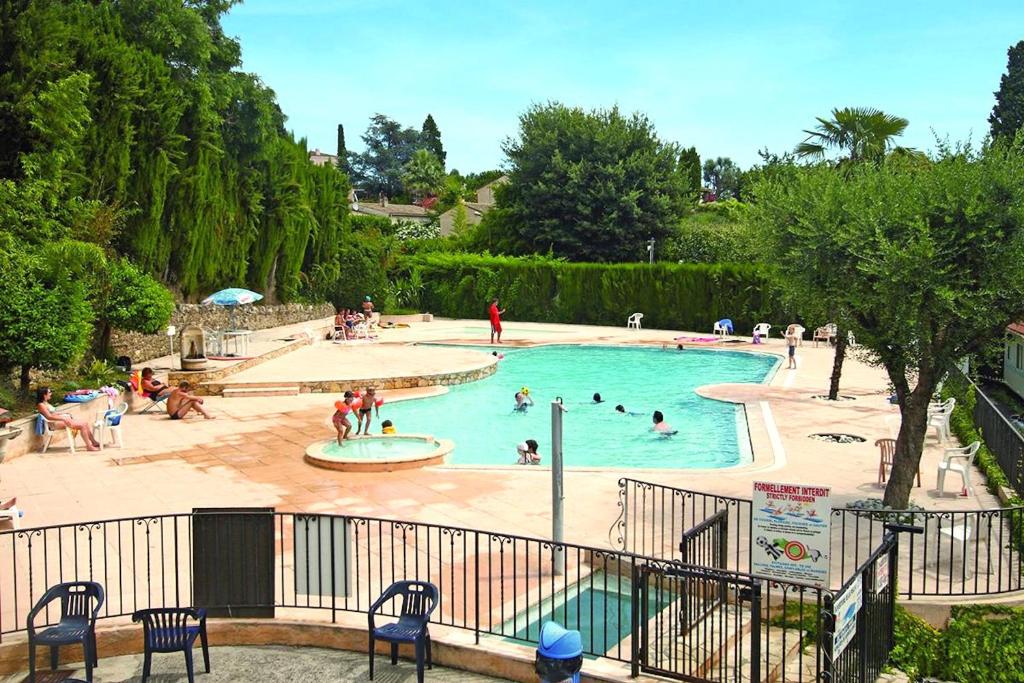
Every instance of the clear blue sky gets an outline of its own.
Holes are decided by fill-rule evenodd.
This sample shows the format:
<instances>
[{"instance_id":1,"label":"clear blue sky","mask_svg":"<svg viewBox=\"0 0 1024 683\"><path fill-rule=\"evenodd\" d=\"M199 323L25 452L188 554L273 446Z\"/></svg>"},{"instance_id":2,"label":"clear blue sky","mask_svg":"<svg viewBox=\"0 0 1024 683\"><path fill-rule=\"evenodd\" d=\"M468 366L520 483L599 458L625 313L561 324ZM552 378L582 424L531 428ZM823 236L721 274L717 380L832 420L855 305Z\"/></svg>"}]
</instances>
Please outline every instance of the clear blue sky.
<instances>
[{"instance_id":1,"label":"clear blue sky","mask_svg":"<svg viewBox=\"0 0 1024 683\"><path fill-rule=\"evenodd\" d=\"M586 108L612 106L649 115L661 138L696 147L702 158L727 155L745 167L756 161L758 148L786 151L802 139L801 131L836 106L871 106L910 119L902 144L925 149L933 148L932 128L942 136L979 141L988 131L987 120L1010 45L1024 38L1023 0L952 1L860 0L694 2L687 0L615 2L546 0L458 2L450 0L246 0L224 19L227 32L241 40L245 70L256 72L276 92L290 129L315 147L334 152L337 123L344 124L349 148L359 150L369 116L378 111L417 129L430 112L441 130L449 167L465 172L493 168L502 163L501 141L517 132L517 117L533 103L551 99Z\"/></svg>"}]
</instances>

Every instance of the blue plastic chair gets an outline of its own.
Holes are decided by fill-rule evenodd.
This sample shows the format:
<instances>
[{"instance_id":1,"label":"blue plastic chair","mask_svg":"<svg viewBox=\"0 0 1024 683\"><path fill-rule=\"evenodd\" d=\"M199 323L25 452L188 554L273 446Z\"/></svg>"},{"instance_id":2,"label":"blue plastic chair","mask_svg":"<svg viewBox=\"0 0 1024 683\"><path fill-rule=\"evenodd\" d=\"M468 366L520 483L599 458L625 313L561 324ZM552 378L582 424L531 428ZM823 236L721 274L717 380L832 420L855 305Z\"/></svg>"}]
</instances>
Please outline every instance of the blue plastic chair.
<instances>
[{"instance_id":1,"label":"blue plastic chair","mask_svg":"<svg viewBox=\"0 0 1024 683\"><path fill-rule=\"evenodd\" d=\"M368 614L369 656L369 678L373 680L374 670L375 641L379 639L391 643L391 665L397 665L398 647L400 643L414 643L418 683L422 683L424 679L424 663L432 669L431 642L428 627L429 617L439 603L439 590L433 583L418 581L403 581L394 583L373 603ZM375 614L383 604L397 597L401 597L402 601L398 622L379 626L375 625Z\"/></svg>"},{"instance_id":2,"label":"blue plastic chair","mask_svg":"<svg viewBox=\"0 0 1024 683\"><path fill-rule=\"evenodd\" d=\"M206 624L206 610L201 608L179 607L181 608L155 608L136 611L132 616L133 622L142 622L144 631L144 662L142 676L143 683L149 678L153 653L184 652L187 675L189 683L194 683L194 670L192 650L196 637L200 639L206 673L210 672L210 665ZM188 624L190 618L198 623Z\"/></svg>"},{"instance_id":3,"label":"blue plastic chair","mask_svg":"<svg viewBox=\"0 0 1024 683\"><path fill-rule=\"evenodd\" d=\"M29 682L35 683L36 645L50 647L51 670L56 670L59 656L59 647L63 645L83 644L86 681L93 681L93 668L98 666L98 658L95 631L95 623L104 600L104 592L102 586L94 581L60 583L48 589L35 605L27 617L29 656ZM58 623L37 632L33 621L49 603L59 598L61 603L61 615ZM89 607L95 601L95 607Z\"/></svg>"}]
</instances>

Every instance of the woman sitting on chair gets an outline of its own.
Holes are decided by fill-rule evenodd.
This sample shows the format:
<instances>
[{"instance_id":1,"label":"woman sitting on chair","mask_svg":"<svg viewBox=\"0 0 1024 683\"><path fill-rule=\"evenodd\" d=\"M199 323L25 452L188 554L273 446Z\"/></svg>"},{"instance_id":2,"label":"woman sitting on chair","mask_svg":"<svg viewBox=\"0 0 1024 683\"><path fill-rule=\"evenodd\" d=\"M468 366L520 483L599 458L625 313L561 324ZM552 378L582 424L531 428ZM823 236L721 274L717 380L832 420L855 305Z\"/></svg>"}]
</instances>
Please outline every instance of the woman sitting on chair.
<instances>
[{"instance_id":1,"label":"woman sitting on chair","mask_svg":"<svg viewBox=\"0 0 1024 683\"><path fill-rule=\"evenodd\" d=\"M53 392L47 387L42 387L37 392L37 401L36 410L48 421L54 423L64 423L68 427L81 433L89 451L99 451L99 443L95 438L92 431L92 426L87 422L75 419L71 414L57 412L50 402Z\"/></svg>"}]
</instances>

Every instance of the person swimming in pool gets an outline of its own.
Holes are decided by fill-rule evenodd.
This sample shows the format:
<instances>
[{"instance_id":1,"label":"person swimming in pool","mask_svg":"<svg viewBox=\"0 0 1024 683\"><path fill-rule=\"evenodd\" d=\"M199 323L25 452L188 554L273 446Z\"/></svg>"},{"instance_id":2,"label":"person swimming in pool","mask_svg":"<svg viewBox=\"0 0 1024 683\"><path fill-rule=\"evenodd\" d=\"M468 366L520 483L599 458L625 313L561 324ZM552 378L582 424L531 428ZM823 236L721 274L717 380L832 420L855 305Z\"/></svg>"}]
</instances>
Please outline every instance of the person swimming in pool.
<instances>
[{"instance_id":1,"label":"person swimming in pool","mask_svg":"<svg viewBox=\"0 0 1024 683\"><path fill-rule=\"evenodd\" d=\"M602 397L600 393L594 393L592 399L593 403L598 404L604 402L604 400Z\"/></svg>"},{"instance_id":2,"label":"person swimming in pool","mask_svg":"<svg viewBox=\"0 0 1024 683\"><path fill-rule=\"evenodd\" d=\"M529 394L530 393L529 388L524 386L515 395L515 405L514 412L527 412L527 408L534 405L534 401Z\"/></svg>"},{"instance_id":3,"label":"person swimming in pool","mask_svg":"<svg viewBox=\"0 0 1024 683\"><path fill-rule=\"evenodd\" d=\"M632 416L638 416L642 414L640 413L626 410L622 404L616 405L614 410L618 413L627 415Z\"/></svg>"},{"instance_id":4,"label":"person swimming in pool","mask_svg":"<svg viewBox=\"0 0 1024 683\"><path fill-rule=\"evenodd\" d=\"M662 436L671 436L677 434L677 430L673 430L671 426L665 420L661 411L655 410L652 417L653 425L652 430Z\"/></svg>"},{"instance_id":5,"label":"person swimming in pool","mask_svg":"<svg viewBox=\"0 0 1024 683\"><path fill-rule=\"evenodd\" d=\"M532 439L528 439L517 445L517 464L526 465L539 465L541 461L541 457L538 452L539 447L537 441Z\"/></svg>"}]
</instances>

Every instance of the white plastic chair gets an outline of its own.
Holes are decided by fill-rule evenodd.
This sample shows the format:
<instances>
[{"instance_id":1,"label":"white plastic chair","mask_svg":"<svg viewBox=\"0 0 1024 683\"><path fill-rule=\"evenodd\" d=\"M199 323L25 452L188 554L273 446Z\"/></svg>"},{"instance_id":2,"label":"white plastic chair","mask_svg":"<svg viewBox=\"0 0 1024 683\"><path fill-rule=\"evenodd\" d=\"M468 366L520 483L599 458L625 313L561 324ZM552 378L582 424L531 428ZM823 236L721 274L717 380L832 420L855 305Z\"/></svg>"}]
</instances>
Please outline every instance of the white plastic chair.
<instances>
[{"instance_id":1,"label":"white plastic chair","mask_svg":"<svg viewBox=\"0 0 1024 683\"><path fill-rule=\"evenodd\" d=\"M121 422L128 409L128 404L124 402L115 409L106 411L102 414L98 416L94 425L94 430L100 446L101 451L104 447L107 433L114 437L118 448L123 448L123 435Z\"/></svg>"},{"instance_id":2,"label":"white plastic chair","mask_svg":"<svg viewBox=\"0 0 1024 683\"><path fill-rule=\"evenodd\" d=\"M713 326L713 332L715 335L726 336L728 333L728 327L724 326L719 322L715 322Z\"/></svg>"},{"instance_id":3,"label":"white plastic chair","mask_svg":"<svg viewBox=\"0 0 1024 683\"><path fill-rule=\"evenodd\" d=\"M353 338L358 339L364 339L369 340L370 337L369 332L369 324L364 321L354 324L353 329Z\"/></svg>"},{"instance_id":4,"label":"white plastic chair","mask_svg":"<svg viewBox=\"0 0 1024 683\"><path fill-rule=\"evenodd\" d=\"M829 342L837 335L837 326L833 323L829 323L824 326L817 328L812 338L815 348L819 341Z\"/></svg>"},{"instance_id":5,"label":"white plastic chair","mask_svg":"<svg viewBox=\"0 0 1024 683\"><path fill-rule=\"evenodd\" d=\"M632 329L641 330L641 321L645 314L638 312L636 312L627 318L627 329L634 328Z\"/></svg>"},{"instance_id":6,"label":"white plastic chair","mask_svg":"<svg viewBox=\"0 0 1024 683\"><path fill-rule=\"evenodd\" d=\"M23 512L16 506L5 509L0 509L0 520L5 519L9 519L11 522L14 530L18 530L20 527L20 519L23 515Z\"/></svg>"},{"instance_id":7,"label":"white plastic chair","mask_svg":"<svg viewBox=\"0 0 1024 683\"><path fill-rule=\"evenodd\" d=\"M962 480L963 488L967 490L969 495L973 495L973 489L970 483L970 469L980 447L980 442L976 441L966 447L945 449L943 460L938 464L937 479L937 488L941 496L944 492L945 477L948 472L953 472L959 474Z\"/></svg>"},{"instance_id":8,"label":"white plastic chair","mask_svg":"<svg viewBox=\"0 0 1024 683\"><path fill-rule=\"evenodd\" d=\"M940 526L938 530L939 536L938 540L939 548L936 552L941 554L943 546L948 546L950 551L950 560L952 560L954 548L960 547L964 569L963 578L968 579L974 577L973 566L976 562L986 574L991 574L991 559L988 543L984 541L986 535L991 533L991 529L980 528L984 518L969 514L964 516L963 521L959 523L954 523L949 526ZM974 558L967 552L972 539L977 546L985 542L985 556L980 558L980 547L975 553ZM974 516L977 523L971 521ZM944 542L943 537L950 539Z\"/></svg>"},{"instance_id":9,"label":"white plastic chair","mask_svg":"<svg viewBox=\"0 0 1024 683\"><path fill-rule=\"evenodd\" d=\"M946 402L928 407L928 427L934 427L937 431L937 436L941 443L949 440L950 434L950 420L956 402L956 398L950 398Z\"/></svg>"},{"instance_id":10,"label":"white plastic chair","mask_svg":"<svg viewBox=\"0 0 1024 683\"><path fill-rule=\"evenodd\" d=\"M761 338L762 339L767 339L771 328L771 325L767 323L758 323L753 329L753 335Z\"/></svg>"},{"instance_id":11,"label":"white plastic chair","mask_svg":"<svg viewBox=\"0 0 1024 683\"><path fill-rule=\"evenodd\" d=\"M65 422L60 420L51 420L43 418L46 424L46 429L43 436L43 442L42 453L45 454L50 446L54 436L62 431L65 434L69 449L72 454L76 454L75 443L76 432Z\"/></svg>"}]
</instances>

